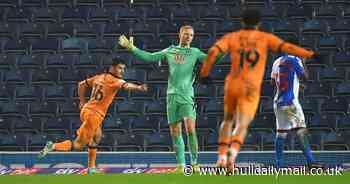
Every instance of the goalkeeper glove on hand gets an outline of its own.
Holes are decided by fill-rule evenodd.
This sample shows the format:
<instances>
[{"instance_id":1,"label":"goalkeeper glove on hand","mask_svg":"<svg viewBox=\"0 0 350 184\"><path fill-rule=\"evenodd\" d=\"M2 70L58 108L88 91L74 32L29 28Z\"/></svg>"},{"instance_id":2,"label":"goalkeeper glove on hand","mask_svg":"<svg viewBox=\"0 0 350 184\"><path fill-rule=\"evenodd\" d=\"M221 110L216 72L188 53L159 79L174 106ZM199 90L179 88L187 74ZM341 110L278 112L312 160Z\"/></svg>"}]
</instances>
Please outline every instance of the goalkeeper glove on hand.
<instances>
[{"instance_id":1,"label":"goalkeeper glove on hand","mask_svg":"<svg viewBox=\"0 0 350 184\"><path fill-rule=\"evenodd\" d=\"M135 47L133 43L133 37L129 37L131 38L129 40L125 35L121 35L118 40L119 45L120 45L125 48L129 50L131 50Z\"/></svg>"}]
</instances>

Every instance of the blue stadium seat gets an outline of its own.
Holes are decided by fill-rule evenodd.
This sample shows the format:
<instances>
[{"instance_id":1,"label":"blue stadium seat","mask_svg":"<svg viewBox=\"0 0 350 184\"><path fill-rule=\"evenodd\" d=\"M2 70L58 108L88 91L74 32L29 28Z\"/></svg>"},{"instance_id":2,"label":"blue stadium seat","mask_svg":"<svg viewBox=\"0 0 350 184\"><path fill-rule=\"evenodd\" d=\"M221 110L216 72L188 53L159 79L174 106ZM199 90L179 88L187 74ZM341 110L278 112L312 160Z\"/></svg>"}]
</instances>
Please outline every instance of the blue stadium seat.
<instances>
[{"instance_id":1,"label":"blue stadium seat","mask_svg":"<svg viewBox=\"0 0 350 184\"><path fill-rule=\"evenodd\" d=\"M119 136L116 140L116 144L114 152L115 151L142 151L143 149L143 139L138 136L136 136L132 134L126 134Z\"/></svg>"},{"instance_id":2,"label":"blue stadium seat","mask_svg":"<svg viewBox=\"0 0 350 184\"><path fill-rule=\"evenodd\" d=\"M163 22L165 23L160 23L159 26L159 34L158 36L160 37L172 35L177 35L180 29L180 25L173 23L167 23Z\"/></svg>"},{"instance_id":3,"label":"blue stadium seat","mask_svg":"<svg viewBox=\"0 0 350 184\"><path fill-rule=\"evenodd\" d=\"M260 150L261 138L260 136L253 133L248 133L245 139L245 141L241 148L242 151L258 151Z\"/></svg>"},{"instance_id":4,"label":"blue stadium seat","mask_svg":"<svg viewBox=\"0 0 350 184\"><path fill-rule=\"evenodd\" d=\"M200 11L200 15L199 19L202 21L211 22L221 22L225 20L229 17L228 14L227 8L224 6L212 6L210 7L211 11L205 11L208 9L204 8L201 8Z\"/></svg>"},{"instance_id":5,"label":"blue stadium seat","mask_svg":"<svg viewBox=\"0 0 350 184\"><path fill-rule=\"evenodd\" d=\"M275 115L272 113L261 113L257 115L251 124L251 127L257 129L275 129Z\"/></svg>"},{"instance_id":6,"label":"blue stadium seat","mask_svg":"<svg viewBox=\"0 0 350 184\"><path fill-rule=\"evenodd\" d=\"M146 74L145 70L137 69L133 69L129 68L131 69L127 69L124 74L124 80L131 81L136 81L141 82L145 81Z\"/></svg>"},{"instance_id":7,"label":"blue stadium seat","mask_svg":"<svg viewBox=\"0 0 350 184\"><path fill-rule=\"evenodd\" d=\"M34 13L33 20L36 23L57 23L59 18L58 17L58 13L54 8L50 8L44 7L46 8L40 8L33 10L33 15Z\"/></svg>"},{"instance_id":8,"label":"blue stadium seat","mask_svg":"<svg viewBox=\"0 0 350 184\"><path fill-rule=\"evenodd\" d=\"M185 4L184 0L158 0L157 2L159 6L163 7L166 6L183 6Z\"/></svg>"},{"instance_id":9,"label":"blue stadium seat","mask_svg":"<svg viewBox=\"0 0 350 184\"><path fill-rule=\"evenodd\" d=\"M208 115L221 115L223 114L224 106L223 102L220 100L211 100L205 104L204 109L204 113L206 113Z\"/></svg>"},{"instance_id":10,"label":"blue stadium seat","mask_svg":"<svg viewBox=\"0 0 350 184\"><path fill-rule=\"evenodd\" d=\"M216 97L219 98L223 98L224 96L224 85L218 84L214 85L216 86Z\"/></svg>"},{"instance_id":11,"label":"blue stadium seat","mask_svg":"<svg viewBox=\"0 0 350 184\"><path fill-rule=\"evenodd\" d=\"M15 8L17 9L10 9L7 14L6 17L7 22L17 23L19 24L23 23L27 23L31 21L30 18L31 16L32 18L32 12L29 11L29 9L25 9L19 8L20 9Z\"/></svg>"},{"instance_id":12,"label":"blue stadium seat","mask_svg":"<svg viewBox=\"0 0 350 184\"><path fill-rule=\"evenodd\" d=\"M45 145L47 141L47 137L46 134L36 134L31 137L30 138L28 141L28 151L38 151L42 150L42 149Z\"/></svg>"},{"instance_id":13,"label":"blue stadium seat","mask_svg":"<svg viewBox=\"0 0 350 184\"><path fill-rule=\"evenodd\" d=\"M57 113L57 104L52 102L32 102L29 109L30 117L54 117Z\"/></svg>"},{"instance_id":14,"label":"blue stadium seat","mask_svg":"<svg viewBox=\"0 0 350 184\"><path fill-rule=\"evenodd\" d=\"M74 29L73 24L68 24L68 23L66 24L47 24L46 31L47 31L47 35L45 35L49 38L53 38L60 39L58 38L64 39L69 38L73 36L73 31Z\"/></svg>"},{"instance_id":15,"label":"blue stadium seat","mask_svg":"<svg viewBox=\"0 0 350 184\"><path fill-rule=\"evenodd\" d=\"M18 35L15 34L17 34L17 30L15 25L11 24L4 23L0 23L0 37L3 38L9 38L9 39L14 38Z\"/></svg>"},{"instance_id":16,"label":"blue stadium seat","mask_svg":"<svg viewBox=\"0 0 350 184\"><path fill-rule=\"evenodd\" d=\"M46 4L50 7L72 7L73 3L72 5L73 2L69 0L48 0L48 4Z\"/></svg>"},{"instance_id":17,"label":"blue stadium seat","mask_svg":"<svg viewBox=\"0 0 350 184\"><path fill-rule=\"evenodd\" d=\"M350 116L348 115L341 115L343 116L338 116L337 129L338 130L350 130Z\"/></svg>"},{"instance_id":18,"label":"blue stadium seat","mask_svg":"<svg viewBox=\"0 0 350 184\"><path fill-rule=\"evenodd\" d=\"M350 150L349 145L346 144L343 137L339 134L331 132L326 136L325 136L323 144L323 149L326 150Z\"/></svg>"},{"instance_id":19,"label":"blue stadium seat","mask_svg":"<svg viewBox=\"0 0 350 184\"><path fill-rule=\"evenodd\" d=\"M307 83L306 85L306 89L304 91L304 96L307 97L320 98L324 98L326 99L331 97L332 95L332 90L331 86L327 83L324 83L315 82L311 83Z\"/></svg>"},{"instance_id":20,"label":"blue stadium seat","mask_svg":"<svg viewBox=\"0 0 350 184\"><path fill-rule=\"evenodd\" d=\"M51 86L46 86L44 92L45 90L45 97L44 95L45 101L54 101L52 102L62 101L66 100L66 98L68 95L64 89L64 86L54 85L49 85Z\"/></svg>"},{"instance_id":21,"label":"blue stadium seat","mask_svg":"<svg viewBox=\"0 0 350 184\"><path fill-rule=\"evenodd\" d=\"M100 144L98 146L98 150L107 151L111 151L113 150L113 146L115 146L116 140L121 134L113 133L109 133L109 132L107 133L102 135L102 138Z\"/></svg>"},{"instance_id":22,"label":"blue stadium seat","mask_svg":"<svg viewBox=\"0 0 350 184\"><path fill-rule=\"evenodd\" d=\"M194 89L195 93L195 98L198 99L209 99L215 96L215 86L211 85L195 85Z\"/></svg>"},{"instance_id":23,"label":"blue stadium seat","mask_svg":"<svg viewBox=\"0 0 350 184\"><path fill-rule=\"evenodd\" d=\"M57 70L53 69L49 69L45 70L39 69L41 70L32 70L31 75L32 79L31 84L34 85L48 85L57 84L58 78L59 75Z\"/></svg>"},{"instance_id":24,"label":"blue stadium seat","mask_svg":"<svg viewBox=\"0 0 350 184\"><path fill-rule=\"evenodd\" d=\"M26 79L29 79L30 72L22 70L16 70L18 71L11 70L7 70L3 72L3 80L2 82L6 84L24 85L25 84L28 82Z\"/></svg>"},{"instance_id":25,"label":"blue stadium seat","mask_svg":"<svg viewBox=\"0 0 350 184\"><path fill-rule=\"evenodd\" d=\"M131 27L131 31L133 36L137 38L144 37L149 37L153 39L155 38L157 31L157 27L155 25L139 22L141 23L133 24Z\"/></svg>"},{"instance_id":26,"label":"blue stadium seat","mask_svg":"<svg viewBox=\"0 0 350 184\"><path fill-rule=\"evenodd\" d=\"M59 48L59 41L54 39L46 39L48 40L40 39L42 40L38 40L32 44L32 53L35 54L53 54L58 52Z\"/></svg>"},{"instance_id":27,"label":"blue stadium seat","mask_svg":"<svg viewBox=\"0 0 350 184\"><path fill-rule=\"evenodd\" d=\"M149 103L145 102L145 110L146 110L145 112L150 115L164 115L166 112L166 104L162 101L154 101Z\"/></svg>"},{"instance_id":28,"label":"blue stadium seat","mask_svg":"<svg viewBox=\"0 0 350 184\"><path fill-rule=\"evenodd\" d=\"M300 99L299 97L299 101L302 107L304 113L307 114L313 115L317 113L318 113L318 104L317 100L307 98L305 99Z\"/></svg>"},{"instance_id":29,"label":"blue stadium seat","mask_svg":"<svg viewBox=\"0 0 350 184\"><path fill-rule=\"evenodd\" d=\"M147 92L143 92L137 91L130 92L130 96L131 100L154 100L156 98L157 92L157 88L156 88L152 85L150 86L148 86L148 90ZM127 91L124 91L124 93L127 93ZM118 97L123 95L119 95L118 93ZM126 96L126 95L123 96L127 97Z\"/></svg>"},{"instance_id":30,"label":"blue stadium seat","mask_svg":"<svg viewBox=\"0 0 350 184\"><path fill-rule=\"evenodd\" d=\"M274 150L275 148L275 139L276 135L273 133L263 133L261 134L262 140L262 150L265 151Z\"/></svg>"},{"instance_id":31,"label":"blue stadium seat","mask_svg":"<svg viewBox=\"0 0 350 184\"><path fill-rule=\"evenodd\" d=\"M109 114L107 114L102 124L103 130L104 132L108 132L115 133L124 134L130 131L131 127L131 119L135 119L135 117L133 116L118 116L118 118L115 117Z\"/></svg>"},{"instance_id":32,"label":"blue stadium seat","mask_svg":"<svg viewBox=\"0 0 350 184\"><path fill-rule=\"evenodd\" d=\"M149 136L145 139L145 151L170 151L172 150L171 147L172 144L170 135L161 134L157 133L155 133Z\"/></svg>"},{"instance_id":33,"label":"blue stadium seat","mask_svg":"<svg viewBox=\"0 0 350 184\"><path fill-rule=\"evenodd\" d=\"M122 102L117 104L117 112L120 113L124 115L139 115L144 112L144 109L143 102L126 101L122 101Z\"/></svg>"},{"instance_id":34,"label":"blue stadium seat","mask_svg":"<svg viewBox=\"0 0 350 184\"><path fill-rule=\"evenodd\" d=\"M35 118L36 119L29 119L31 120L20 118L12 118L12 126L13 124L12 132L17 134L19 133L23 133L36 134L40 132L41 132L42 128L42 122L39 120Z\"/></svg>"},{"instance_id":35,"label":"blue stadium seat","mask_svg":"<svg viewBox=\"0 0 350 184\"><path fill-rule=\"evenodd\" d=\"M116 24L106 24L104 28L104 32L103 37L111 37L116 38L120 36L122 34L128 35L131 31L130 29L130 25L125 23L120 23Z\"/></svg>"},{"instance_id":36,"label":"blue stadium seat","mask_svg":"<svg viewBox=\"0 0 350 184\"><path fill-rule=\"evenodd\" d=\"M315 35L321 36L325 35L327 27L326 27L325 23L319 20L309 20L305 22L304 21L303 27L302 25L301 31L303 35Z\"/></svg>"},{"instance_id":37,"label":"blue stadium seat","mask_svg":"<svg viewBox=\"0 0 350 184\"><path fill-rule=\"evenodd\" d=\"M350 66L349 62L350 60L350 54L346 52L338 52L334 55L333 59L333 63L336 65L334 66L337 66L343 67Z\"/></svg>"},{"instance_id":38,"label":"blue stadium seat","mask_svg":"<svg viewBox=\"0 0 350 184\"><path fill-rule=\"evenodd\" d=\"M312 16L312 8L308 7L292 6L293 7L288 7L286 10L286 18L293 21L304 22L306 20L310 19Z\"/></svg>"},{"instance_id":39,"label":"blue stadium seat","mask_svg":"<svg viewBox=\"0 0 350 184\"><path fill-rule=\"evenodd\" d=\"M344 36L350 33L350 31L349 22L347 21L343 21L337 20L339 21L331 22L333 23L329 26L330 30L330 32L329 30L330 35L340 36Z\"/></svg>"},{"instance_id":40,"label":"blue stadium seat","mask_svg":"<svg viewBox=\"0 0 350 184\"><path fill-rule=\"evenodd\" d=\"M168 78L169 72L167 67L162 67L160 68L156 68L152 70L147 73L147 81L151 82L160 83L166 83Z\"/></svg>"},{"instance_id":41,"label":"blue stadium seat","mask_svg":"<svg viewBox=\"0 0 350 184\"><path fill-rule=\"evenodd\" d=\"M66 23L84 23L88 20L86 20L88 17L88 9L84 7L81 7L77 8L65 8L63 14L61 16L61 22Z\"/></svg>"},{"instance_id":42,"label":"blue stadium seat","mask_svg":"<svg viewBox=\"0 0 350 184\"><path fill-rule=\"evenodd\" d=\"M226 6L230 7L237 6L238 4L237 2L229 0L216 0L211 2L215 4L215 5Z\"/></svg>"},{"instance_id":43,"label":"blue stadium seat","mask_svg":"<svg viewBox=\"0 0 350 184\"><path fill-rule=\"evenodd\" d=\"M111 51L112 47L109 46L106 40L96 39L92 39L88 41L88 47L89 53L103 53L107 54L111 53Z\"/></svg>"},{"instance_id":44,"label":"blue stadium seat","mask_svg":"<svg viewBox=\"0 0 350 184\"><path fill-rule=\"evenodd\" d=\"M6 102L14 100L14 96L15 96L14 92L15 86L7 85L3 85L0 89L0 101Z\"/></svg>"},{"instance_id":45,"label":"blue stadium seat","mask_svg":"<svg viewBox=\"0 0 350 184\"><path fill-rule=\"evenodd\" d=\"M143 16L143 13L141 8L137 8L138 7L134 8L122 8L118 9L119 11L117 12L118 16L117 21L120 22L136 22L141 20Z\"/></svg>"},{"instance_id":46,"label":"blue stadium seat","mask_svg":"<svg viewBox=\"0 0 350 184\"><path fill-rule=\"evenodd\" d=\"M102 7L110 7L114 8L119 7L128 7L130 1L128 0L117 0L119 1L111 0L106 0L102 1Z\"/></svg>"},{"instance_id":47,"label":"blue stadium seat","mask_svg":"<svg viewBox=\"0 0 350 184\"><path fill-rule=\"evenodd\" d=\"M59 105L59 114L63 116L77 116L79 117L80 112L79 108L79 104L77 102L73 101L66 101L57 105Z\"/></svg>"},{"instance_id":48,"label":"blue stadium seat","mask_svg":"<svg viewBox=\"0 0 350 184\"><path fill-rule=\"evenodd\" d=\"M273 96L274 94L274 89L275 87L269 82L271 81L265 81L267 82L263 82L261 90L261 97L268 97L266 98Z\"/></svg>"},{"instance_id":49,"label":"blue stadium seat","mask_svg":"<svg viewBox=\"0 0 350 184\"><path fill-rule=\"evenodd\" d=\"M231 32L237 30L241 28L241 23L237 22L229 21L224 21L216 24L216 29L215 34L217 38L219 38L225 34L229 32Z\"/></svg>"},{"instance_id":50,"label":"blue stadium seat","mask_svg":"<svg viewBox=\"0 0 350 184\"><path fill-rule=\"evenodd\" d=\"M149 134L151 133L158 132L160 129L160 124L159 126L160 118L159 116L140 116L142 117L137 117L132 119L131 127L131 131L134 133L138 133L136 132Z\"/></svg>"},{"instance_id":51,"label":"blue stadium seat","mask_svg":"<svg viewBox=\"0 0 350 184\"><path fill-rule=\"evenodd\" d=\"M30 45L26 41L22 40L10 40L5 43L4 48L5 53L9 53L22 54L28 54Z\"/></svg>"},{"instance_id":52,"label":"blue stadium seat","mask_svg":"<svg viewBox=\"0 0 350 184\"><path fill-rule=\"evenodd\" d=\"M52 117L47 119L46 120L43 125L43 132L50 133L67 134L68 134L69 130L71 130L71 125L69 121L65 121L65 119L61 118Z\"/></svg>"},{"instance_id":53,"label":"blue stadium seat","mask_svg":"<svg viewBox=\"0 0 350 184\"><path fill-rule=\"evenodd\" d=\"M84 39L87 38L97 38L102 36L103 32L103 30L104 24L98 24L94 23L96 24L74 24L74 32L76 37Z\"/></svg>"},{"instance_id":54,"label":"blue stadium seat","mask_svg":"<svg viewBox=\"0 0 350 184\"><path fill-rule=\"evenodd\" d=\"M30 23L25 23L27 24L21 24L19 29L20 33L19 33L20 38L24 39L29 38L43 38L45 33L45 29L43 25Z\"/></svg>"},{"instance_id":55,"label":"blue stadium seat","mask_svg":"<svg viewBox=\"0 0 350 184\"><path fill-rule=\"evenodd\" d=\"M265 0L245 0L241 2L241 6L248 6L248 7L250 6L263 7L268 5L268 1L267 3Z\"/></svg>"},{"instance_id":56,"label":"blue stadium seat","mask_svg":"<svg viewBox=\"0 0 350 184\"><path fill-rule=\"evenodd\" d=\"M215 82L223 82L225 79L227 74L229 73L230 69L229 67L215 66L211 71L210 75Z\"/></svg>"},{"instance_id":57,"label":"blue stadium seat","mask_svg":"<svg viewBox=\"0 0 350 184\"><path fill-rule=\"evenodd\" d=\"M338 8L334 6L327 6L325 7L321 7L315 10L315 18L321 20L325 20L329 22L336 22L336 19L338 15L339 17L338 13L342 11Z\"/></svg>"},{"instance_id":58,"label":"blue stadium seat","mask_svg":"<svg viewBox=\"0 0 350 184\"><path fill-rule=\"evenodd\" d=\"M88 52L88 44L85 38L71 37L73 38L68 38L63 40L62 43L62 53L67 54L83 54Z\"/></svg>"},{"instance_id":59,"label":"blue stadium seat","mask_svg":"<svg viewBox=\"0 0 350 184\"><path fill-rule=\"evenodd\" d=\"M17 65L19 69L39 69L43 68L43 57L42 57L39 55L23 55L18 57L17 56L17 60L16 65Z\"/></svg>"},{"instance_id":60,"label":"blue stadium seat","mask_svg":"<svg viewBox=\"0 0 350 184\"><path fill-rule=\"evenodd\" d=\"M206 141L206 144L204 144L204 147L203 147L205 151L217 151L218 141L218 134L216 133L211 133L213 134L209 134Z\"/></svg>"},{"instance_id":61,"label":"blue stadium seat","mask_svg":"<svg viewBox=\"0 0 350 184\"><path fill-rule=\"evenodd\" d=\"M304 6L319 7L323 5L324 1L322 0L302 0L304 1L300 1L300 5Z\"/></svg>"},{"instance_id":62,"label":"blue stadium seat","mask_svg":"<svg viewBox=\"0 0 350 184\"><path fill-rule=\"evenodd\" d=\"M219 122L217 117L215 116L207 116L203 115L205 116L198 116L197 120L196 121L196 127L198 131L201 131L203 129L208 130L210 131L206 133L213 133L217 131L220 123L222 122Z\"/></svg>"},{"instance_id":63,"label":"blue stadium seat","mask_svg":"<svg viewBox=\"0 0 350 184\"><path fill-rule=\"evenodd\" d=\"M339 114L343 114L347 112L348 110L348 102L343 98L333 98L324 102L321 106L321 111L324 112Z\"/></svg>"},{"instance_id":64,"label":"blue stadium seat","mask_svg":"<svg viewBox=\"0 0 350 184\"><path fill-rule=\"evenodd\" d=\"M113 11L108 11L108 9L104 8L94 8L90 9L88 21L91 23L109 23L113 22L115 13L111 12Z\"/></svg>"},{"instance_id":65,"label":"blue stadium seat","mask_svg":"<svg viewBox=\"0 0 350 184\"><path fill-rule=\"evenodd\" d=\"M42 98L43 94L43 90L41 87L23 86L17 86L15 90L15 99L13 100L20 101L40 101Z\"/></svg>"},{"instance_id":66,"label":"blue stadium seat","mask_svg":"<svg viewBox=\"0 0 350 184\"><path fill-rule=\"evenodd\" d=\"M9 135L5 135L1 136L0 143L1 147L0 145L0 150L3 151L24 151L24 148L22 148L18 146L17 147L15 136L11 134Z\"/></svg>"},{"instance_id":67,"label":"blue stadium seat","mask_svg":"<svg viewBox=\"0 0 350 184\"><path fill-rule=\"evenodd\" d=\"M53 55L49 55L46 60L46 67L50 69L51 68L56 68L67 69L71 68L71 66L74 62L75 57L73 56L75 55L67 55L59 54L55 54Z\"/></svg>"},{"instance_id":68,"label":"blue stadium seat","mask_svg":"<svg viewBox=\"0 0 350 184\"><path fill-rule=\"evenodd\" d=\"M346 7L347 4L348 6L348 1L346 0L328 0L327 4L332 5L339 5L339 7Z\"/></svg>"},{"instance_id":69,"label":"blue stadium seat","mask_svg":"<svg viewBox=\"0 0 350 184\"><path fill-rule=\"evenodd\" d=\"M150 8L145 11L145 21L151 23L159 23L163 22L165 23L169 21L170 17L170 11L167 10L169 9L165 9L160 7L153 7L155 8Z\"/></svg>"},{"instance_id":70,"label":"blue stadium seat","mask_svg":"<svg viewBox=\"0 0 350 184\"><path fill-rule=\"evenodd\" d=\"M260 109L260 112L267 113L273 113L273 99L271 98L261 98L260 105L259 109L258 110Z\"/></svg>"},{"instance_id":71,"label":"blue stadium seat","mask_svg":"<svg viewBox=\"0 0 350 184\"><path fill-rule=\"evenodd\" d=\"M319 51L323 51L321 50L328 51L340 51L341 49L341 40L338 39L334 36L329 36L327 37L321 37L319 40L318 45Z\"/></svg>"},{"instance_id":72,"label":"blue stadium seat","mask_svg":"<svg viewBox=\"0 0 350 184\"><path fill-rule=\"evenodd\" d=\"M95 69L93 68L97 69L101 64L102 57L103 56L94 54L95 55L90 54L87 54L83 55L79 55L75 61L73 67L76 69L86 68Z\"/></svg>"},{"instance_id":73,"label":"blue stadium seat","mask_svg":"<svg viewBox=\"0 0 350 184\"><path fill-rule=\"evenodd\" d=\"M93 9L100 6L102 2L103 1L97 0L77 0L76 2L76 6L79 7L87 7Z\"/></svg>"},{"instance_id":74,"label":"blue stadium seat","mask_svg":"<svg viewBox=\"0 0 350 184\"><path fill-rule=\"evenodd\" d=\"M11 102L2 102L1 105L1 111L0 116L3 117L18 117L25 118L28 114L28 105L24 103L16 102L17 103Z\"/></svg>"},{"instance_id":75,"label":"blue stadium seat","mask_svg":"<svg viewBox=\"0 0 350 184\"><path fill-rule=\"evenodd\" d=\"M273 32L278 35L280 36L283 35L288 35L293 34L293 35L297 36L299 32L299 26L293 22L289 21L277 21L273 26Z\"/></svg>"},{"instance_id":76,"label":"blue stadium seat","mask_svg":"<svg viewBox=\"0 0 350 184\"><path fill-rule=\"evenodd\" d=\"M335 96L350 96L350 83L348 82L345 82L337 84L336 88L335 89Z\"/></svg>"},{"instance_id":77,"label":"blue stadium seat","mask_svg":"<svg viewBox=\"0 0 350 184\"><path fill-rule=\"evenodd\" d=\"M186 6L182 6L180 7L176 7L173 9L171 11L170 18L171 16L171 21L175 22L177 21L194 22L196 18L194 14L194 13L190 7Z\"/></svg>"},{"instance_id":78,"label":"blue stadium seat","mask_svg":"<svg viewBox=\"0 0 350 184\"><path fill-rule=\"evenodd\" d=\"M323 81L328 81L333 82L331 81L337 82L341 82L345 80L346 72L344 68L324 68L324 69L320 71L320 79Z\"/></svg>"},{"instance_id":79,"label":"blue stadium seat","mask_svg":"<svg viewBox=\"0 0 350 184\"><path fill-rule=\"evenodd\" d=\"M337 117L337 116L333 114L324 114L320 115L315 115L311 117L308 123L310 129L315 130L321 130L328 131L328 132L332 131L336 128L337 124L336 125Z\"/></svg>"},{"instance_id":80,"label":"blue stadium seat","mask_svg":"<svg viewBox=\"0 0 350 184\"><path fill-rule=\"evenodd\" d=\"M0 2L0 7L14 8L18 6L19 5L18 1L8 0L4 0Z\"/></svg>"}]
</instances>

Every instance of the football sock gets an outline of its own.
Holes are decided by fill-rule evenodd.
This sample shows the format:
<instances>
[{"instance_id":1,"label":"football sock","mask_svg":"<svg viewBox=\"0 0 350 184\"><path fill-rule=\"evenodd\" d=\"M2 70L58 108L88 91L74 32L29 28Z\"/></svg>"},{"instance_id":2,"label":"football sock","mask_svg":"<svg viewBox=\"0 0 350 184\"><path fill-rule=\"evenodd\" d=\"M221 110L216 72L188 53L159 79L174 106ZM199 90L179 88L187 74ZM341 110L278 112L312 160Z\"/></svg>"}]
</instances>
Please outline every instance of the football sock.
<instances>
[{"instance_id":1,"label":"football sock","mask_svg":"<svg viewBox=\"0 0 350 184\"><path fill-rule=\"evenodd\" d=\"M95 168L96 166L95 162L96 160L96 156L97 148L95 147L90 147L89 145L88 150L88 167L91 168Z\"/></svg>"},{"instance_id":2,"label":"football sock","mask_svg":"<svg viewBox=\"0 0 350 184\"><path fill-rule=\"evenodd\" d=\"M68 140L58 143L53 144L53 150L60 151L70 151L72 149L72 145L73 145L72 141Z\"/></svg>"},{"instance_id":3,"label":"football sock","mask_svg":"<svg viewBox=\"0 0 350 184\"><path fill-rule=\"evenodd\" d=\"M300 145L303 153L307 160L308 164L314 163L314 159L312 153L311 154L311 149L308 138L307 133L307 132L306 128L300 128L302 129L298 129L296 133L297 133L297 135L299 142Z\"/></svg>"},{"instance_id":4,"label":"football sock","mask_svg":"<svg viewBox=\"0 0 350 184\"><path fill-rule=\"evenodd\" d=\"M191 164L193 165L197 164L198 154L198 141L197 137L195 133L189 132L188 135L188 145L190 153Z\"/></svg>"},{"instance_id":5,"label":"football sock","mask_svg":"<svg viewBox=\"0 0 350 184\"><path fill-rule=\"evenodd\" d=\"M284 158L283 153L284 147L284 143L287 136L287 132L281 133L278 132L276 136L275 143L276 159L276 167L278 168L283 167L284 163Z\"/></svg>"},{"instance_id":6,"label":"football sock","mask_svg":"<svg viewBox=\"0 0 350 184\"><path fill-rule=\"evenodd\" d=\"M184 142L182 136L183 135L178 135L180 136L172 136L173 146L176 156L176 157L178 164L178 165L185 166L185 147Z\"/></svg>"}]
</instances>

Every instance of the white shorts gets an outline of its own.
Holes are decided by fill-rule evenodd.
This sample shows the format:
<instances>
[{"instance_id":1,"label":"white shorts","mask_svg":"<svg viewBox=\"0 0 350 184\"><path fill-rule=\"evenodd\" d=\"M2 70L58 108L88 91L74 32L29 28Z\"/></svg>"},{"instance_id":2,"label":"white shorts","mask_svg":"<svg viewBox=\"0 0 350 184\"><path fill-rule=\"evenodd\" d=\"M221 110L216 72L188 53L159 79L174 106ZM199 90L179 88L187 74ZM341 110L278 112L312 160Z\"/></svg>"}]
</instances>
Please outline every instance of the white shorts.
<instances>
[{"instance_id":1,"label":"white shorts","mask_svg":"<svg viewBox=\"0 0 350 184\"><path fill-rule=\"evenodd\" d=\"M303 127L306 128L306 126L304 114L300 104L298 103L296 104L295 104L287 106L283 106L277 107L276 103L275 105L274 103L274 110L276 118L276 126L277 130L290 130L295 128L299 128Z\"/></svg>"}]
</instances>

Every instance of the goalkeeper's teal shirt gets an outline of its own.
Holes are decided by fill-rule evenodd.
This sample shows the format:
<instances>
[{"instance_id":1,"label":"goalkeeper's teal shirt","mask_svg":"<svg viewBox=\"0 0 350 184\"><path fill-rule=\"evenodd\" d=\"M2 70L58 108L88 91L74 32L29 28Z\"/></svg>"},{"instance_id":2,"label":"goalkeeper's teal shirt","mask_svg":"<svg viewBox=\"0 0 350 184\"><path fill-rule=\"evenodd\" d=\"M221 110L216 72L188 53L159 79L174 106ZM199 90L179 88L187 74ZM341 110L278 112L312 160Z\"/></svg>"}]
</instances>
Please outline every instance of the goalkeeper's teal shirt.
<instances>
[{"instance_id":1,"label":"goalkeeper's teal shirt","mask_svg":"<svg viewBox=\"0 0 350 184\"><path fill-rule=\"evenodd\" d=\"M136 47L132 49L133 54L139 59L147 62L151 62L166 61L169 66L169 75L168 82L167 95L178 95L182 97L184 103L193 103L194 92L193 85L195 76L194 72L194 68L197 61L203 62L208 55L196 48L191 47L189 48L171 45L171 46L165 49L158 52L151 53L141 50Z\"/></svg>"}]
</instances>

